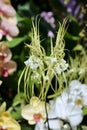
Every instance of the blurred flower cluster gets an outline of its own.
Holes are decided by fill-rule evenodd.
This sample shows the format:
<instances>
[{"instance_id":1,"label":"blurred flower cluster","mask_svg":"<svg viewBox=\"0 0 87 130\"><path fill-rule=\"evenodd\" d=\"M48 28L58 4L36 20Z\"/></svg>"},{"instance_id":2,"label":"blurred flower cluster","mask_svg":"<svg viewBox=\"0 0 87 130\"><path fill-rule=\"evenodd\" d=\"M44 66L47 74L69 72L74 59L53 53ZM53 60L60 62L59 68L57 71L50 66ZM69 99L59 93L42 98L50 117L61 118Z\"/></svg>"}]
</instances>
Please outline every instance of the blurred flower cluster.
<instances>
[{"instance_id":1,"label":"blurred flower cluster","mask_svg":"<svg viewBox=\"0 0 87 130\"><path fill-rule=\"evenodd\" d=\"M17 26L17 22L16 13L15 9L13 8L9 0L0 0L0 39L2 39L4 35L8 40L9 40L13 39L11 38L17 36L19 32L19 30Z\"/></svg>"},{"instance_id":2,"label":"blurred flower cluster","mask_svg":"<svg viewBox=\"0 0 87 130\"><path fill-rule=\"evenodd\" d=\"M56 26L55 22L55 18L53 16L53 12L47 12L43 11L44 12L41 12L40 16L51 26L54 30ZM54 38L54 34L50 29L48 32L48 37Z\"/></svg>"},{"instance_id":3,"label":"blurred flower cluster","mask_svg":"<svg viewBox=\"0 0 87 130\"><path fill-rule=\"evenodd\" d=\"M83 13L81 13L82 6L80 5L82 4L77 4L76 0L60 0L60 1L65 8L66 8L67 12L76 18L79 22L81 25L82 21L81 23L83 17Z\"/></svg>"},{"instance_id":4,"label":"blurred flower cluster","mask_svg":"<svg viewBox=\"0 0 87 130\"><path fill-rule=\"evenodd\" d=\"M53 12L44 12L46 11L43 12L40 14L43 19L47 22L49 23L52 28L55 28L55 20L53 16Z\"/></svg>"},{"instance_id":5,"label":"blurred flower cluster","mask_svg":"<svg viewBox=\"0 0 87 130\"><path fill-rule=\"evenodd\" d=\"M9 47L8 41L11 41L13 37L17 36L19 34L19 30L17 26L17 21L16 12L13 6L12 6L10 1L8 0L0 0L0 76L7 77L8 77L8 76L13 74L13 72L15 72L17 68L17 63L15 61L11 60L12 56L12 53Z\"/></svg>"},{"instance_id":6,"label":"blurred flower cluster","mask_svg":"<svg viewBox=\"0 0 87 130\"><path fill-rule=\"evenodd\" d=\"M17 65L15 61L11 60L12 56L12 54L6 43L2 43L1 41L0 46L0 76L8 77L10 75L15 71L16 71L17 67Z\"/></svg>"}]
</instances>

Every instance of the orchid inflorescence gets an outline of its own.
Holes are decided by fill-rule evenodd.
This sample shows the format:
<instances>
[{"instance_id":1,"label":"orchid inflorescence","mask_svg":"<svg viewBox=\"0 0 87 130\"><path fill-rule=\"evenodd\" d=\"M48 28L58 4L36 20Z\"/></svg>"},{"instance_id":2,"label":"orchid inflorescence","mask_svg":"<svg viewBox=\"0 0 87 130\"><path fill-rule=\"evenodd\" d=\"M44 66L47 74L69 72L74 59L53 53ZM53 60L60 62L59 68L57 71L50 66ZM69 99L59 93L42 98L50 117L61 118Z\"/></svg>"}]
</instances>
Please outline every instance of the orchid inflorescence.
<instances>
[{"instance_id":1,"label":"orchid inflorescence","mask_svg":"<svg viewBox=\"0 0 87 130\"><path fill-rule=\"evenodd\" d=\"M51 42L51 54L48 56L45 51L43 47L40 45L40 41L39 32L37 26L37 24L35 27L33 23L33 26L31 38L31 42L30 46L28 43L27 45L29 48L30 53L29 57L30 58L23 63L25 63L25 67L19 79L19 84L18 91L20 91L20 83L23 78L24 82L24 93L27 101L28 99L29 101L32 96L38 96L41 100L45 100L47 96L47 94L50 88L51 88L54 93L52 96L56 97L55 96L55 92L56 94L60 94L60 93L63 88L62 78L59 78L62 74L64 79L64 71L68 68L68 64L64 59L64 43L63 39L65 32L65 27L66 19L63 24L62 26L61 24L57 35L56 44L54 48ZM56 82L55 86L52 86L52 81L55 76L55 82ZM51 96L50 94L49 98ZM59 87L58 85L59 83Z\"/></svg>"},{"instance_id":2,"label":"orchid inflorescence","mask_svg":"<svg viewBox=\"0 0 87 130\"><path fill-rule=\"evenodd\" d=\"M10 117L9 112L11 112L13 108L14 106L14 108L18 105L20 105L21 109L21 115L24 120L27 120L29 125L35 125L34 130L79 130L79 127L83 121L84 115L86 115L85 109L87 108L87 87L85 75L86 75L86 66L87 62L86 58L86 54L83 48L82 49L80 45L81 51L81 58L77 55L75 59L69 57L69 63L65 59L65 52L64 48L65 48L64 36L66 32L66 28L67 18L66 18L63 23L64 24L59 23L59 28L57 34L55 45L54 46L51 38L50 42L50 46L51 50L49 55L47 55L45 50L41 45L38 22L32 24L31 38L31 42L30 44L26 44L26 46L29 50L29 54L28 58L24 62L25 66L19 78L18 85L18 94L20 99L14 103L12 107L8 110L8 112L5 112L5 105L1 104L1 109L3 112L3 114L1 114L1 119L3 116L3 121L1 122L0 120L0 129L10 130L11 126L7 124L10 122L10 124L14 126L12 130L14 130L14 127L17 127L17 130L20 130L20 126L15 120ZM12 54L10 50L7 45L8 44L3 43L5 44L0 44L1 50L0 56L1 68L0 74L6 77L7 75L3 73L2 72L4 64L6 64L11 61ZM8 67L7 71L9 75L10 74L16 70L10 68L10 70ZM23 94L23 99L21 99L21 94ZM85 63L81 62L85 60ZM3 108L2 110L2 106L4 106ZM85 83L82 82L85 81ZM8 117L5 116L8 115Z\"/></svg>"},{"instance_id":3,"label":"orchid inflorescence","mask_svg":"<svg viewBox=\"0 0 87 130\"><path fill-rule=\"evenodd\" d=\"M66 31L65 27L66 25L67 19L65 19L63 23L64 24L60 24L59 29L57 33L57 36L55 45L54 47L51 39L51 45L50 43L51 48L51 52L50 55L46 55L46 53L44 49L40 44L40 37L38 28L37 24L33 24L31 39L31 44L26 44L26 45L29 49L29 58L24 62L25 66L25 67L19 79L18 86L18 92L20 96L21 86L21 82L23 82L24 86L24 94L27 105L23 105L21 113L23 118L29 121L27 122L31 125L37 124L35 126L35 130L77 130L83 119L84 111L83 111L87 106L87 100L86 102L87 94L87 85L82 83L81 82L84 76L83 75L84 71L80 72L78 70L79 76L80 77L74 77L72 72L74 64L70 57L70 66L64 58L65 55L64 50L65 45L64 42L64 35ZM79 65L76 64L76 68L82 71L79 69ZM83 51L84 54L82 59L86 58L84 53ZM81 62L80 67L84 66ZM76 69L75 74L78 73ZM71 74L71 79L70 77Z\"/></svg>"}]
</instances>

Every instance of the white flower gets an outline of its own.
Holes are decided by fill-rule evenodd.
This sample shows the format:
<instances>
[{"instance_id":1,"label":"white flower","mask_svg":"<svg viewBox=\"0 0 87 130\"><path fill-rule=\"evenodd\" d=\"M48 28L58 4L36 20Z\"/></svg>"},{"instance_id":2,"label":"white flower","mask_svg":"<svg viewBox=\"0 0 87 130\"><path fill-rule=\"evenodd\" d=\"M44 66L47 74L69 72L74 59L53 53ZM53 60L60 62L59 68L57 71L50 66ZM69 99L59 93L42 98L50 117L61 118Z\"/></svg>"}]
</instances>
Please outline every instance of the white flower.
<instances>
[{"instance_id":1,"label":"white flower","mask_svg":"<svg viewBox=\"0 0 87 130\"><path fill-rule=\"evenodd\" d=\"M51 107L49 112L48 113L48 123L46 123L46 125L47 127L49 122L49 128L53 130L61 130L62 127L63 129L63 121L61 120L60 119L57 115L56 109L55 100L51 100L50 103ZM68 100L68 96L67 98L65 97L66 93L65 91L63 94L63 95L65 98L64 97L65 102Z\"/></svg>"},{"instance_id":2,"label":"white flower","mask_svg":"<svg viewBox=\"0 0 87 130\"><path fill-rule=\"evenodd\" d=\"M48 75L47 75L43 77L44 81L47 82L50 80Z\"/></svg>"},{"instance_id":3,"label":"white flower","mask_svg":"<svg viewBox=\"0 0 87 130\"><path fill-rule=\"evenodd\" d=\"M31 56L30 56L28 60L24 62L26 66L29 65L32 70L36 70L37 68L42 66L43 64L41 60L39 59L41 58L38 58L33 55Z\"/></svg>"},{"instance_id":4,"label":"white flower","mask_svg":"<svg viewBox=\"0 0 87 130\"><path fill-rule=\"evenodd\" d=\"M57 58L55 57L51 57L50 62L53 64L57 62Z\"/></svg>"},{"instance_id":5,"label":"white flower","mask_svg":"<svg viewBox=\"0 0 87 130\"><path fill-rule=\"evenodd\" d=\"M45 60L45 61L49 67L50 64L55 65L53 64L57 63L57 58L55 57L47 56Z\"/></svg>"},{"instance_id":6,"label":"white flower","mask_svg":"<svg viewBox=\"0 0 87 130\"><path fill-rule=\"evenodd\" d=\"M44 123L40 122L39 121L36 125L34 130L48 130L48 126L47 128L46 125ZM59 128L55 129L50 129L53 130L71 130L70 128L68 124L66 124L62 127L64 128L58 129ZM77 130L74 126L74 128L72 130ZM51 126L53 124L52 122ZM57 123L56 121L55 123Z\"/></svg>"},{"instance_id":7,"label":"white flower","mask_svg":"<svg viewBox=\"0 0 87 130\"><path fill-rule=\"evenodd\" d=\"M48 114L48 118L49 128L55 130L60 130L62 125L63 125L62 121L57 118L57 112L56 114L54 103L51 109ZM47 122L46 125L48 126Z\"/></svg>"},{"instance_id":8,"label":"white flower","mask_svg":"<svg viewBox=\"0 0 87 130\"><path fill-rule=\"evenodd\" d=\"M54 71L59 75L68 68L68 65L64 59L61 60L61 61L54 66Z\"/></svg>"},{"instance_id":9,"label":"white flower","mask_svg":"<svg viewBox=\"0 0 87 130\"><path fill-rule=\"evenodd\" d=\"M35 70L31 76L32 81L35 80L36 80L40 81L41 79L41 75L37 72Z\"/></svg>"},{"instance_id":10,"label":"white flower","mask_svg":"<svg viewBox=\"0 0 87 130\"><path fill-rule=\"evenodd\" d=\"M56 114L54 109L54 105L50 106L52 107L49 113L48 114L48 119L46 123L44 123L38 122L35 127L35 130L48 130L49 127L51 130L60 130L61 126L61 121L58 119L56 119ZM53 104L52 101L51 103Z\"/></svg>"},{"instance_id":11,"label":"white flower","mask_svg":"<svg viewBox=\"0 0 87 130\"><path fill-rule=\"evenodd\" d=\"M83 117L81 108L74 104L70 102L69 98L69 94L65 91L63 91L63 93L55 100L50 101L50 106L51 104L50 111L48 113L48 119L46 123L44 123L38 122L35 127L35 130L48 130L48 126L51 130L71 130L72 127L72 130L77 130L77 125L79 125L82 121ZM66 123L64 125L63 119Z\"/></svg>"},{"instance_id":12,"label":"white flower","mask_svg":"<svg viewBox=\"0 0 87 130\"><path fill-rule=\"evenodd\" d=\"M68 63L66 63L66 62L63 58L60 63L60 66L64 72L68 67Z\"/></svg>"},{"instance_id":13,"label":"white flower","mask_svg":"<svg viewBox=\"0 0 87 130\"><path fill-rule=\"evenodd\" d=\"M81 108L76 105L75 106L72 102L71 104L70 101L68 99L68 94L67 93L65 94L63 93L61 96L56 99L55 106L55 110L57 114L56 115L57 117L66 121L69 122L72 127L79 125L82 121L83 117L82 115L82 111ZM67 97L65 96L64 95L67 95Z\"/></svg>"},{"instance_id":14,"label":"white flower","mask_svg":"<svg viewBox=\"0 0 87 130\"><path fill-rule=\"evenodd\" d=\"M70 82L69 88L69 92L72 96L74 94L76 97L79 93L80 95L80 91L81 89L80 88L81 84L78 80L74 80Z\"/></svg>"},{"instance_id":15,"label":"white flower","mask_svg":"<svg viewBox=\"0 0 87 130\"><path fill-rule=\"evenodd\" d=\"M87 85L86 84L82 84L77 80L73 80L70 84L69 88L69 92L73 101L75 102L75 104L81 107L83 106L87 106Z\"/></svg>"},{"instance_id":16,"label":"white flower","mask_svg":"<svg viewBox=\"0 0 87 130\"><path fill-rule=\"evenodd\" d=\"M59 63L57 63L54 68L54 70L59 76L62 72L62 68L61 70Z\"/></svg>"},{"instance_id":17,"label":"white flower","mask_svg":"<svg viewBox=\"0 0 87 130\"><path fill-rule=\"evenodd\" d=\"M48 113L48 118L46 122L44 123L41 122L41 121L36 124L35 129L36 130L48 130L49 127L51 130L60 130L62 121L61 121L57 118L55 117L57 117L56 114L53 100L51 100L50 103L51 106L49 107L51 107Z\"/></svg>"},{"instance_id":18,"label":"white flower","mask_svg":"<svg viewBox=\"0 0 87 130\"><path fill-rule=\"evenodd\" d=\"M34 130L48 130L48 129L45 125L44 123L40 122L39 121L36 125Z\"/></svg>"},{"instance_id":19,"label":"white flower","mask_svg":"<svg viewBox=\"0 0 87 130\"><path fill-rule=\"evenodd\" d=\"M73 68L69 70L68 73L70 74L76 71L76 68Z\"/></svg>"}]
</instances>

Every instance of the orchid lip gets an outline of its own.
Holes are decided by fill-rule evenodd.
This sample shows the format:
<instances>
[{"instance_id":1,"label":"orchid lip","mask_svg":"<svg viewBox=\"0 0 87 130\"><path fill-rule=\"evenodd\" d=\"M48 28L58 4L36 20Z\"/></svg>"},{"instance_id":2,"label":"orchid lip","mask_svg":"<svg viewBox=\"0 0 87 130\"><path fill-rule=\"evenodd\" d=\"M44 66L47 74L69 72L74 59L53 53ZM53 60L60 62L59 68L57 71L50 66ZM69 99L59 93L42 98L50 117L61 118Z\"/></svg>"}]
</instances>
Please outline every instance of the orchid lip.
<instances>
[{"instance_id":1,"label":"orchid lip","mask_svg":"<svg viewBox=\"0 0 87 130\"><path fill-rule=\"evenodd\" d=\"M34 119L36 122L40 121L41 117L41 115L42 114L38 113L33 115Z\"/></svg>"}]
</instances>

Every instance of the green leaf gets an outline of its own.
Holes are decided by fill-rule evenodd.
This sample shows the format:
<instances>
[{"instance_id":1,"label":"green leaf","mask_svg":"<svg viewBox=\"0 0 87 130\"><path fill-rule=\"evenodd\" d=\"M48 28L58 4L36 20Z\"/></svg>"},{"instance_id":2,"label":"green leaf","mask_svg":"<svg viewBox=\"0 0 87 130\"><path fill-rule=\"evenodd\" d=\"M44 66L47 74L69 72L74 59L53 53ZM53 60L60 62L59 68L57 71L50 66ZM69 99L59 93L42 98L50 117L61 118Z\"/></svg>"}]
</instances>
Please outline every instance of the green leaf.
<instances>
[{"instance_id":1,"label":"green leaf","mask_svg":"<svg viewBox=\"0 0 87 130\"><path fill-rule=\"evenodd\" d=\"M13 107L12 111L10 113L13 119L14 118L15 120L19 120L22 119L21 112L21 106L19 105L20 106Z\"/></svg>"},{"instance_id":2,"label":"green leaf","mask_svg":"<svg viewBox=\"0 0 87 130\"><path fill-rule=\"evenodd\" d=\"M32 125L30 125L26 123L21 123L21 130L34 130L34 126Z\"/></svg>"},{"instance_id":3,"label":"green leaf","mask_svg":"<svg viewBox=\"0 0 87 130\"><path fill-rule=\"evenodd\" d=\"M76 51L80 51L84 48L79 44L75 46L73 50Z\"/></svg>"},{"instance_id":4,"label":"green leaf","mask_svg":"<svg viewBox=\"0 0 87 130\"><path fill-rule=\"evenodd\" d=\"M11 105L15 106L19 104L24 104L25 102L24 97L24 93L20 92L19 96L18 94L14 97L13 102L13 104Z\"/></svg>"},{"instance_id":5,"label":"green leaf","mask_svg":"<svg viewBox=\"0 0 87 130\"><path fill-rule=\"evenodd\" d=\"M65 37L67 37L67 38L75 41L79 41L80 39L80 37L71 35L70 33L66 32Z\"/></svg>"},{"instance_id":6,"label":"green leaf","mask_svg":"<svg viewBox=\"0 0 87 130\"><path fill-rule=\"evenodd\" d=\"M25 18L21 19L18 23L18 25L20 32L20 36L28 35L29 31L31 30L32 22L30 18Z\"/></svg>"},{"instance_id":7,"label":"green leaf","mask_svg":"<svg viewBox=\"0 0 87 130\"><path fill-rule=\"evenodd\" d=\"M84 107L83 110L83 114L84 116L87 115L87 107Z\"/></svg>"},{"instance_id":8,"label":"green leaf","mask_svg":"<svg viewBox=\"0 0 87 130\"><path fill-rule=\"evenodd\" d=\"M24 95L23 93L20 93L20 96L18 95L17 94L13 100L12 106L9 110L13 118L17 120L22 119L21 112L22 105L24 105L25 104Z\"/></svg>"},{"instance_id":9,"label":"green leaf","mask_svg":"<svg viewBox=\"0 0 87 130\"><path fill-rule=\"evenodd\" d=\"M18 45L26 39L26 36L22 37L15 38L11 41L8 41L8 44L9 48L12 48Z\"/></svg>"},{"instance_id":10,"label":"green leaf","mask_svg":"<svg viewBox=\"0 0 87 130\"><path fill-rule=\"evenodd\" d=\"M58 11L59 10L65 10L65 8L61 3L60 1L56 0L51 0L50 2L54 8Z\"/></svg>"}]
</instances>

